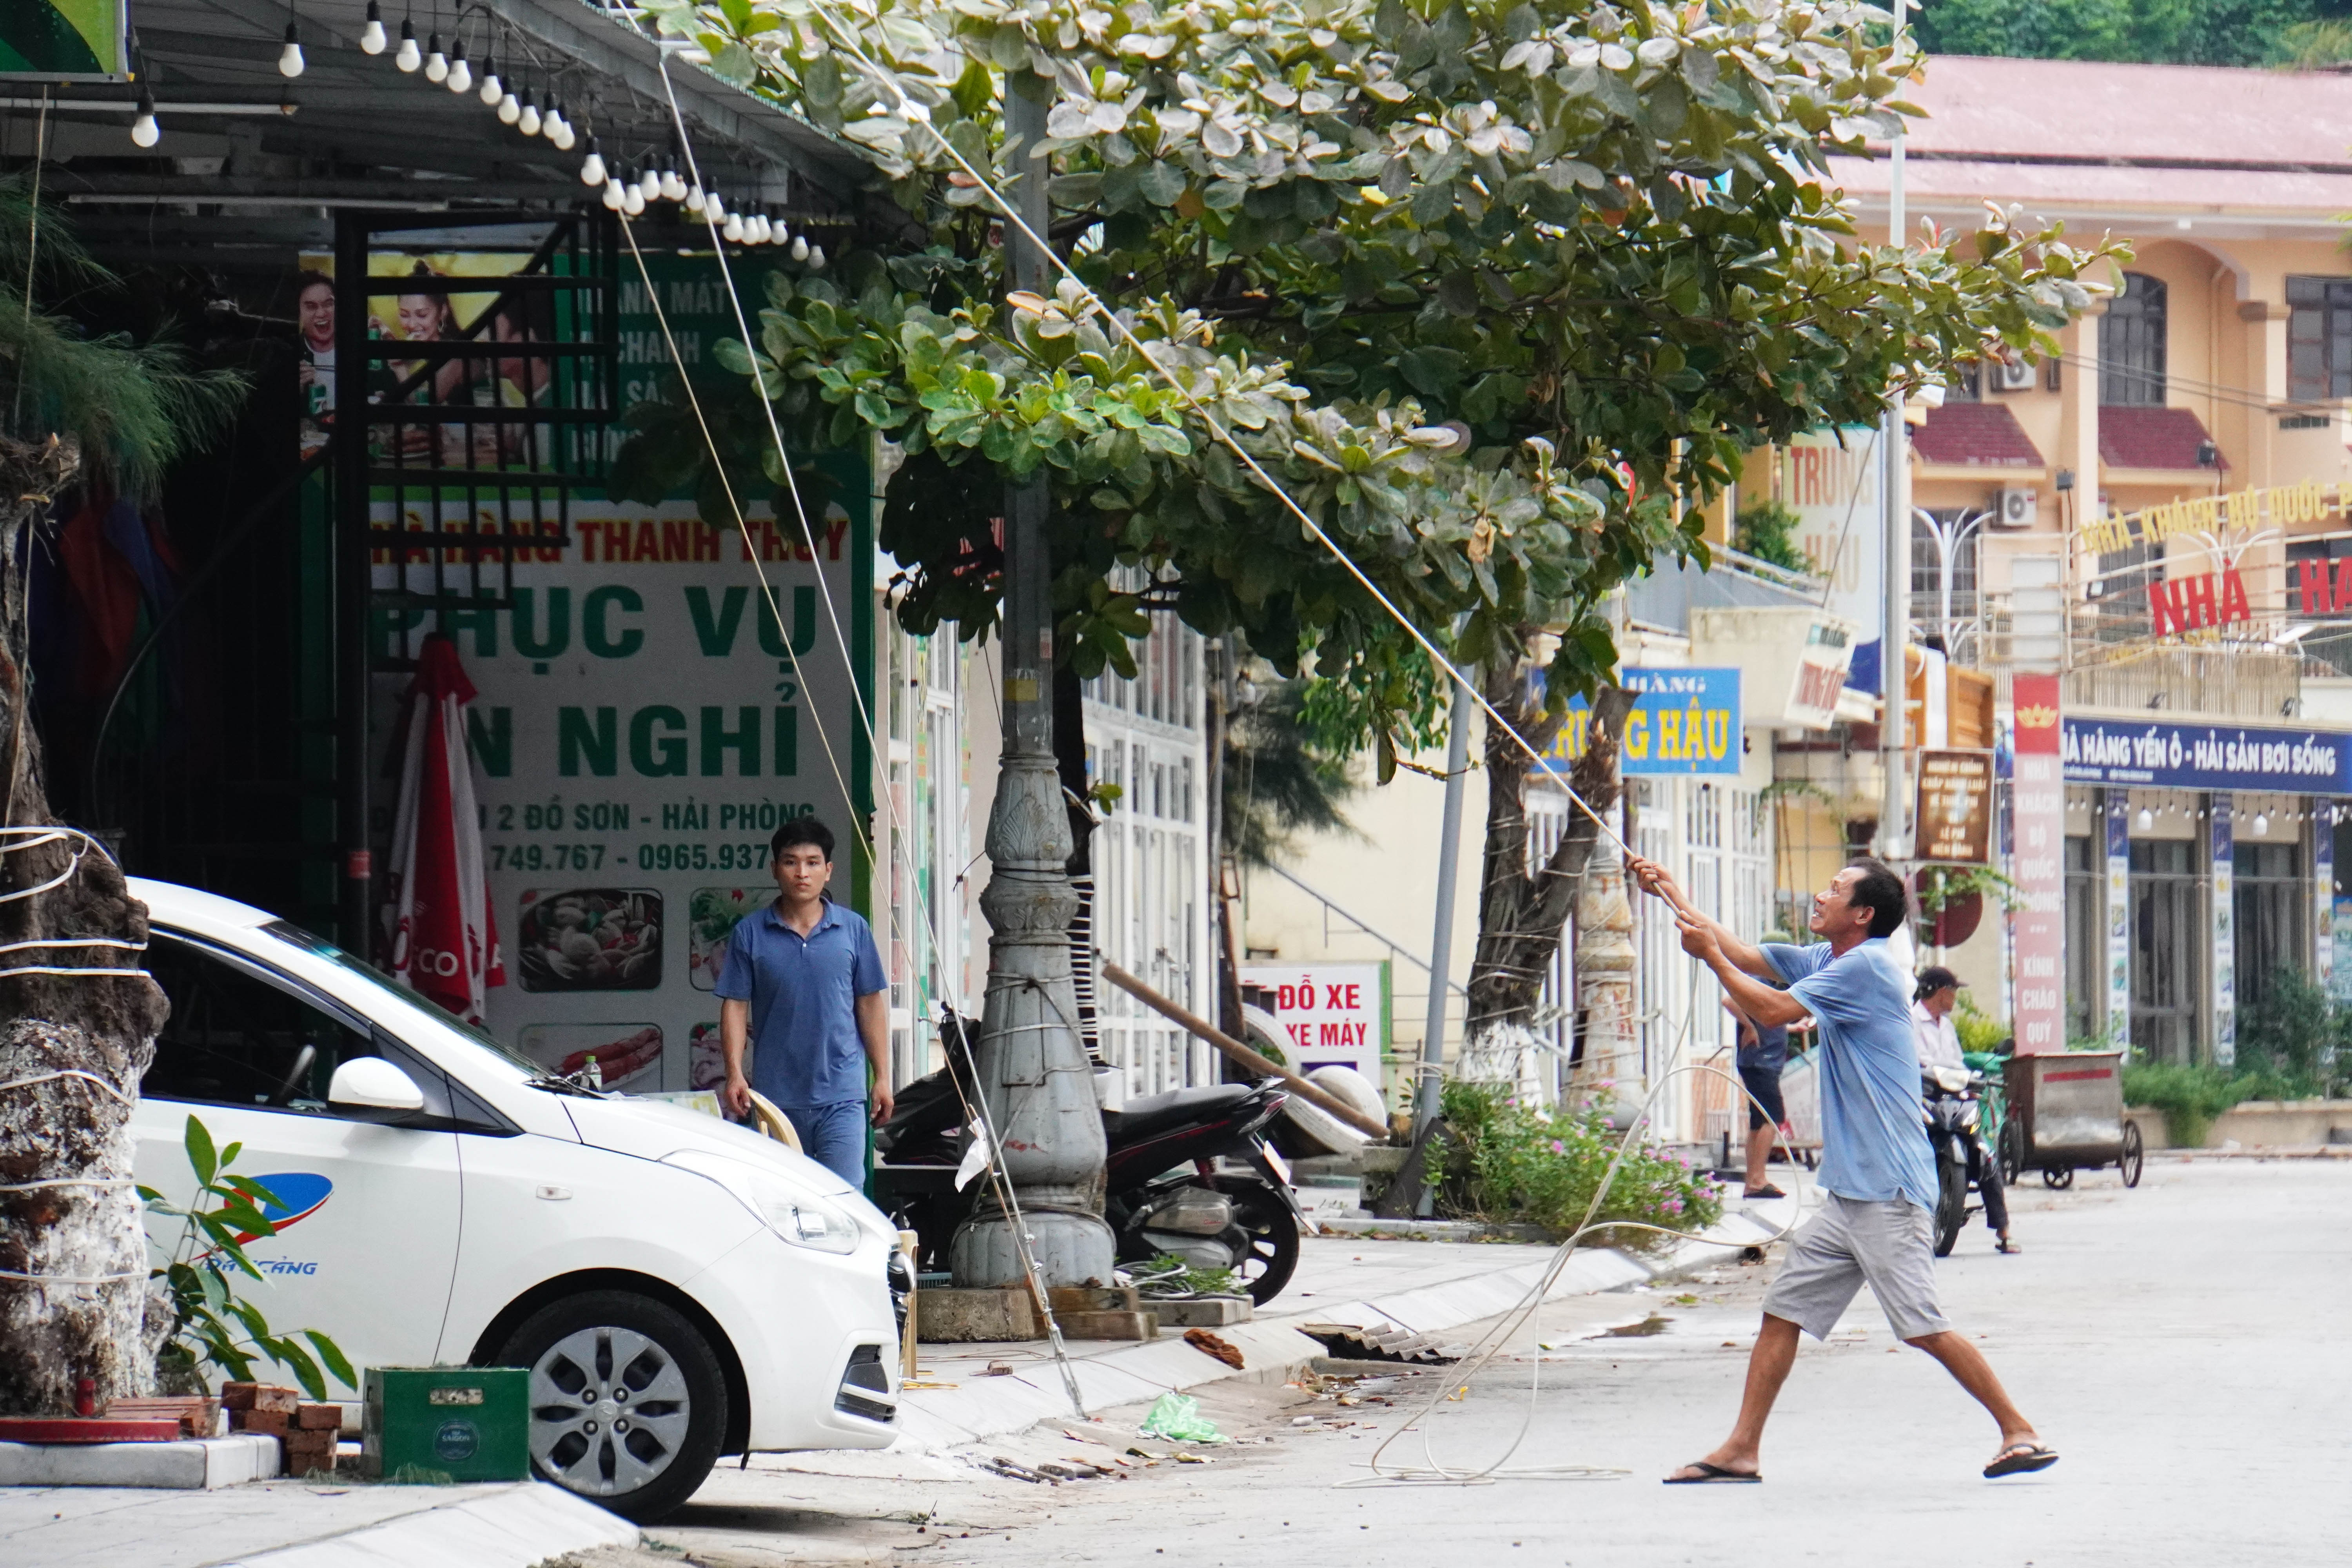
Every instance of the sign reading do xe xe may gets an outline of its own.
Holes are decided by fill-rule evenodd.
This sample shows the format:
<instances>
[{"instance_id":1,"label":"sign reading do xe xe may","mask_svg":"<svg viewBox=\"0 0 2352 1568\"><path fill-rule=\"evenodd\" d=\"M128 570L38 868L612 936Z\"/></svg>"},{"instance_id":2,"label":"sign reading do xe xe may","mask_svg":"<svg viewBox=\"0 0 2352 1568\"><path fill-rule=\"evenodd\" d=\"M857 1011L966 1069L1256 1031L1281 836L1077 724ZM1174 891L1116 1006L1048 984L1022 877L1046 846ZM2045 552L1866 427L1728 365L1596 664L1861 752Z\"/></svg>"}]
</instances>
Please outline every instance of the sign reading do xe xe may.
<instances>
[{"instance_id":1,"label":"sign reading do xe xe may","mask_svg":"<svg viewBox=\"0 0 2352 1568\"><path fill-rule=\"evenodd\" d=\"M1377 1088L1381 1086L1382 1055L1390 1040L1391 1000L1388 966L1385 963L1244 965L1241 972L1244 984L1264 989L1263 1002L1282 1029L1280 1042L1292 1069L1304 1075L1324 1066L1345 1066L1361 1073Z\"/></svg>"},{"instance_id":2,"label":"sign reading do xe xe may","mask_svg":"<svg viewBox=\"0 0 2352 1568\"><path fill-rule=\"evenodd\" d=\"M1738 668L1659 668L1627 667L1619 673L1624 687L1640 694L1625 722L1619 771L1625 775L1738 774L1744 756ZM1583 755L1590 743L1591 710L1585 698L1575 697L1545 762L1551 770L1560 772Z\"/></svg>"}]
</instances>

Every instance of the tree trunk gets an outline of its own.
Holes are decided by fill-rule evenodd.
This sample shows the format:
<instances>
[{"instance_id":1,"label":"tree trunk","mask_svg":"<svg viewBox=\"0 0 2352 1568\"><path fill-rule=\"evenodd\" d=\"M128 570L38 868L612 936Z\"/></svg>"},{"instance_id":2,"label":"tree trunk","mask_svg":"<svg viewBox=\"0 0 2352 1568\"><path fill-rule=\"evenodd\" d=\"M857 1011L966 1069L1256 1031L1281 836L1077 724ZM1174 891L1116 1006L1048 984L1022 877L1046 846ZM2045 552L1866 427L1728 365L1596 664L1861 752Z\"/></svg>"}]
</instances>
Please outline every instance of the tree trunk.
<instances>
[{"instance_id":1,"label":"tree trunk","mask_svg":"<svg viewBox=\"0 0 2352 1568\"><path fill-rule=\"evenodd\" d=\"M1502 1025L1526 1024L1534 1012L1601 833L1591 814L1571 805L1566 829L1555 850L1541 866L1530 868L1525 797L1531 763L1500 726L1489 726L1485 747L1489 795L1478 939L1469 985L1467 1037L1475 1038ZM1570 786L1596 812L1608 814L1618 800L1617 760L1622 724L1636 696L1620 688L1605 688L1592 702L1590 744L1570 771ZM1481 672L1486 700L1539 751L1549 747L1563 723L1529 702L1526 670L1515 664Z\"/></svg>"},{"instance_id":2,"label":"tree trunk","mask_svg":"<svg viewBox=\"0 0 2352 1568\"><path fill-rule=\"evenodd\" d=\"M0 856L0 1414L72 1414L80 1380L90 1379L98 1405L152 1388L155 1344L171 1321L168 1300L151 1306L141 1205L132 1184L131 1109L168 1005L128 947L47 945L88 939L144 944L147 913L100 847L70 828L48 837L36 829L51 823L29 711L24 537L76 470L75 450L54 440L38 447L0 441L0 805L8 831ZM125 976L25 973L34 968L122 970Z\"/></svg>"}]
</instances>

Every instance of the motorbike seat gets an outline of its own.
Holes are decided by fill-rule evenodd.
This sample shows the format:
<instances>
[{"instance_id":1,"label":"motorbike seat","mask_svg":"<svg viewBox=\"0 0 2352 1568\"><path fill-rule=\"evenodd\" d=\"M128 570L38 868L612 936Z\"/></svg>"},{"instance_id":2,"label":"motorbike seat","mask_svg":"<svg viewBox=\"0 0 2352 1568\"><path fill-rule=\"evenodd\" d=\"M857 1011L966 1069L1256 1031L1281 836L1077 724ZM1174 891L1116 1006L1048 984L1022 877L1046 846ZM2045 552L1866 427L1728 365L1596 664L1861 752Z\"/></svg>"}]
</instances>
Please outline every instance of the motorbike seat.
<instances>
[{"instance_id":1,"label":"motorbike seat","mask_svg":"<svg viewBox=\"0 0 2352 1568\"><path fill-rule=\"evenodd\" d=\"M1107 1134L1120 1139L1139 1138L1189 1122L1210 1120L1256 1093L1255 1086L1234 1084L1175 1089L1128 1101L1123 1110L1104 1113Z\"/></svg>"}]
</instances>

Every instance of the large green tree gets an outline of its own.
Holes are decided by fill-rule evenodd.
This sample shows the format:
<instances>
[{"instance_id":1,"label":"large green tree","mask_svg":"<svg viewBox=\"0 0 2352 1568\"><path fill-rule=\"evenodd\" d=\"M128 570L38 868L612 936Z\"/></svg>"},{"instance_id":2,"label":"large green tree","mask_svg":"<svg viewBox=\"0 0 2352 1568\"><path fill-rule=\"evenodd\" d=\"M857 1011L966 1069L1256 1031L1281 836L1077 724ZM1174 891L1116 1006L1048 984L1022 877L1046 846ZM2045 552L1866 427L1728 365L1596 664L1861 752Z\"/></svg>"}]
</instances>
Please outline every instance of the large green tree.
<instances>
[{"instance_id":1,"label":"large green tree","mask_svg":"<svg viewBox=\"0 0 2352 1568\"><path fill-rule=\"evenodd\" d=\"M1826 159L1894 128L1916 57L1867 5L1722 0L1677 6L1565 0L1217 0L1099 7L1059 0L652 0L662 27L694 39L713 66L870 151L902 221L895 255L855 254L832 280L775 277L759 342L733 362L809 437L888 436L909 454L890 484L882 542L909 574L899 613L919 630L950 616L973 634L993 621L998 559L989 531L1003 478L1044 473L1053 488L1061 643L1079 670L1124 664L1148 596L1162 596L1202 631L1239 634L1286 673L1307 663L1378 736L1443 694L1420 648L1213 436L1205 405L1400 608L1538 742L1570 695L1605 683L1617 661L1602 610L1608 593L1663 553L1705 556L1696 513L1747 449L1827 424L1871 420L1886 397L1996 343L2034 353L2089 297L2078 278L2095 258L2019 213L1995 214L1973 235L1860 245ZM1076 284L1003 307L995 203L959 162L1011 179L1001 108L1007 91L1048 98L1054 237L1087 284L1149 347L1126 342ZM1489 879L1526 874L1525 846L1489 837ZM1524 1009L1532 980L1496 994L1489 1019ZM1122 564L1160 585L1121 590Z\"/></svg>"}]
</instances>

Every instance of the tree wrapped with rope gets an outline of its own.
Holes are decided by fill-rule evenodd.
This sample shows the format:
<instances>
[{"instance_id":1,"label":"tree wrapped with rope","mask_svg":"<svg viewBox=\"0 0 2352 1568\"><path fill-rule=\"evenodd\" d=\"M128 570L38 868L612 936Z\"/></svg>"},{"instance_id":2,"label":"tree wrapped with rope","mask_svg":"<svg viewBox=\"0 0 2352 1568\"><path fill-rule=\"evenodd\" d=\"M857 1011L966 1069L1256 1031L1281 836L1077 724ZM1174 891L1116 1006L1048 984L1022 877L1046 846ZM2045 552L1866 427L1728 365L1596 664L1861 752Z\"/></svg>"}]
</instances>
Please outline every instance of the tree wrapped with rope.
<instances>
[{"instance_id":1,"label":"tree wrapped with rope","mask_svg":"<svg viewBox=\"0 0 2352 1568\"><path fill-rule=\"evenodd\" d=\"M1924 61L1874 5L1724 0L1677 5L1591 0L1217 0L1101 6L1066 0L650 0L643 8L708 62L870 153L898 223L870 237L914 256L851 248L832 282L781 281L739 366L814 439L879 432L914 454L891 480L882 542L908 574L900 614L919 631L951 616L971 636L994 616L993 480L1043 467L1055 479L1059 644L1082 668L1120 668L1142 608L1169 605L1206 634L1240 633L1279 669L1342 683L1370 742L1426 726L1436 658L1478 668L1490 741L1531 762L1519 738L1614 678L1607 595L1663 555L1708 564L1701 515L1748 451L1825 426L1875 422L1886 402L1990 353L2055 353L2055 331L2089 305L2117 248L2079 246L2021 211L1990 211L1975 233L1861 244L1829 158L1863 153L1916 110L1900 93ZM1013 92L1049 100L1051 233L1076 291L998 317L1006 189L1030 152L1007 142L1003 104ZM1482 988L1473 1024L1525 1016L1558 924L1556 897L1488 898L1490 958L1512 971ZM1181 347L1186 363L1144 366L1148 398L1100 373L1086 326L1115 344L1114 317ZM1204 374L1219 387L1250 381L1272 405L1263 424L1212 423L1165 399ZM1489 833L1489 889L1526 876L1524 832ZM1524 765L1491 771L1492 818L1523 820ZM1357 499L1423 438L1392 509ZM1113 566L1142 567L1151 589L1113 587Z\"/></svg>"},{"instance_id":2,"label":"tree wrapped with rope","mask_svg":"<svg viewBox=\"0 0 2352 1568\"><path fill-rule=\"evenodd\" d=\"M90 334L40 305L47 284L86 288L103 278L18 183L0 185L0 276L24 280L21 298L0 300L0 1414L70 1414L84 1378L100 1404L152 1388L156 1349L174 1321L169 1294L152 1286L129 1121L168 1003L141 968L147 914L102 845L52 816L44 790L41 745L32 720L26 571L37 532L77 484L99 484L135 500L152 494L173 458L216 429L244 389L237 377L193 371L172 346Z\"/></svg>"}]
</instances>

